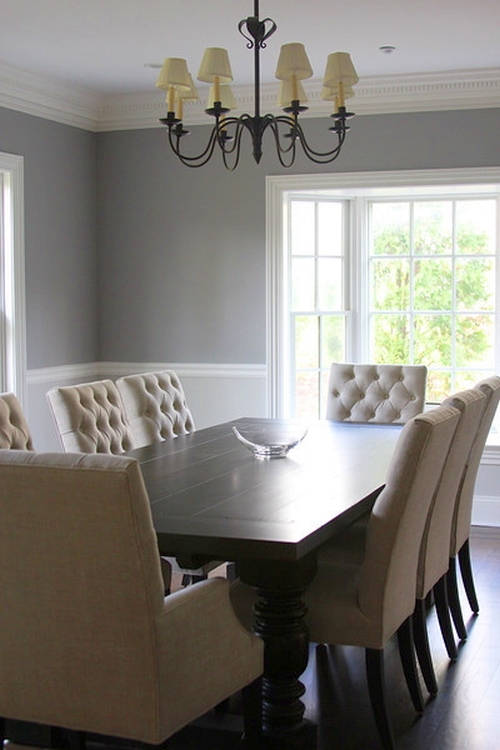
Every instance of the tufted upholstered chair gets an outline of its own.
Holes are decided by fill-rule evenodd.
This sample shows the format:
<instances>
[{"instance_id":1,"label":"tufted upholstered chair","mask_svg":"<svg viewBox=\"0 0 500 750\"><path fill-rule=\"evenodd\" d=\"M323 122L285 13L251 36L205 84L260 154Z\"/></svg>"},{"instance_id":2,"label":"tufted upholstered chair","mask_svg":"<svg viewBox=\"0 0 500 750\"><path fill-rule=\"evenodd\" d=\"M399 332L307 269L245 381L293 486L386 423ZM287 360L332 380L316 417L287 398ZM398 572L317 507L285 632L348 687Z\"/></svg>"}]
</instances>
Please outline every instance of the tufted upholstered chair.
<instances>
[{"instance_id":1,"label":"tufted upholstered chair","mask_svg":"<svg viewBox=\"0 0 500 750\"><path fill-rule=\"evenodd\" d=\"M126 417L130 425L135 449L140 447L195 431L195 423L187 404L182 385L176 373L168 370L124 376L118 379L116 385L121 396ZM222 561L214 561L196 569L186 569L179 566L175 558L167 558L174 571L182 573L182 584L186 585L207 577L210 572L223 564ZM234 578L234 566L228 565L228 575Z\"/></svg>"},{"instance_id":2,"label":"tufted upholstered chair","mask_svg":"<svg viewBox=\"0 0 500 750\"><path fill-rule=\"evenodd\" d=\"M415 708L423 711L423 702L416 668L412 636L412 617L415 605L417 572L420 548L427 517L460 416L459 411L451 407L439 407L409 420L402 430L389 468L384 488L375 501L367 526L364 554L361 560L345 562L319 559L317 573L304 596L311 642L365 647L368 684L371 702L382 745L387 750L394 750L394 741L385 698L383 652L390 638L397 632L406 677ZM242 622L248 623L255 597L243 583L237 581L232 586L231 595L234 607Z\"/></svg>"},{"instance_id":3,"label":"tufted upholstered chair","mask_svg":"<svg viewBox=\"0 0 500 750\"><path fill-rule=\"evenodd\" d=\"M0 610L0 718L27 721L51 727L87 733L157 744L241 689L257 703L258 679L263 670L263 642L240 625L231 607L227 580L212 579L164 597L157 542L144 482L137 462L124 456L0 451L0 586L4 606ZM250 715L250 730L257 731L259 714Z\"/></svg>"},{"instance_id":4,"label":"tufted upholstered chair","mask_svg":"<svg viewBox=\"0 0 500 750\"><path fill-rule=\"evenodd\" d=\"M479 382L475 386L486 398L486 402L479 428L475 434L472 449L457 493L452 527L449 568L447 584L447 588L453 619L459 634L462 638L466 638L466 630L461 613L458 591L456 562L458 561L469 604L474 615L479 612L479 605L475 589L471 563L469 541L474 491L479 466L486 442L500 399L500 377L493 376Z\"/></svg>"},{"instance_id":5,"label":"tufted upholstered chair","mask_svg":"<svg viewBox=\"0 0 500 750\"><path fill-rule=\"evenodd\" d=\"M33 444L29 426L16 396L12 393L0 393L0 449L10 449L33 450Z\"/></svg>"},{"instance_id":6,"label":"tufted upholstered chair","mask_svg":"<svg viewBox=\"0 0 500 750\"><path fill-rule=\"evenodd\" d=\"M59 433L63 448L67 452L98 453L120 454L132 448L133 444L131 429L123 410L123 406L119 392L113 381L107 379L88 383L51 389L46 395ZM165 593L169 592L171 573L171 564L176 561L161 557L162 570L165 583Z\"/></svg>"},{"instance_id":7,"label":"tufted upholstered chair","mask_svg":"<svg viewBox=\"0 0 500 750\"><path fill-rule=\"evenodd\" d=\"M388 423L402 423L424 411L427 373L427 368L422 365L388 365L366 364L332 363L330 373L326 413L326 418L337 421Z\"/></svg>"},{"instance_id":8,"label":"tufted upholstered chair","mask_svg":"<svg viewBox=\"0 0 500 750\"><path fill-rule=\"evenodd\" d=\"M445 462L441 478L430 508L421 545L417 575L416 606L413 619L415 638L419 660L428 690L432 694L437 692L437 685L428 642L426 624L427 609L425 603L429 594L433 591L439 623L448 654L451 659L456 659L458 655L451 622L447 591L447 576L449 568L449 553L446 542L451 536L456 497L484 411L486 399L483 393L475 388L457 394L445 400L444 404L460 411L460 419Z\"/></svg>"},{"instance_id":9,"label":"tufted upholstered chair","mask_svg":"<svg viewBox=\"0 0 500 750\"><path fill-rule=\"evenodd\" d=\"M102 453L120 454L131 449L133 445L131 428L124 414L122 401L116 385L109 379L51 389L46 395L56 424L63 448L67 452Z\"/></svg>"},{"instance_id":10,"label":"tufted upholstered chair","mask_svg":"<svg viewBox=\"0 0 500 750\"><path fill-rule=\"evenodd\" d=\"M134 447L139 447L180 435L190 433L195 430L194 420L186 402L185 394L178 376L173 371L166 370L125 376L117 380L116 385L121 395L125 410L133 435Z\"/></svg>"}]
</instances>

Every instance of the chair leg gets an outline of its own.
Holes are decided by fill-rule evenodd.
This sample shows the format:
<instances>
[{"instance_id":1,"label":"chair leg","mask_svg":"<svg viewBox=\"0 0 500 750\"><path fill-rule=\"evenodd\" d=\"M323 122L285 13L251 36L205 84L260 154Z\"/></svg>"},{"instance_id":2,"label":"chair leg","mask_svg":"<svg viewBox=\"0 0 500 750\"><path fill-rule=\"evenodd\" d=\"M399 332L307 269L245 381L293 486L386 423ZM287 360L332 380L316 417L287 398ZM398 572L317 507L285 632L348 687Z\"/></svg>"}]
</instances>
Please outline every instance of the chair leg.
<instances>
[{"instance_id":1,"label":"chair leg","mask_svg":"<svg viewBox=\"0 0 500 750\"><path fill-rule=\"evenodd\" d=\"M383 650L367 648L365 651L365 657L367 678L370 700L376 724L381 741L384 750L394 750L395 747L392 729L387 710L385 684L384 661L384 654Z\"/></svg>"},{"instance_id":2,"label":"chair leg","mask_svg":"<svg viewBox=\"0 0 500 750\"><path fill-rule=\"evenodd\" d=\"M430 650L426 620L426 600L417 600L413 616L413 625L415 646L418 659L424 680L428 691L432 696L438 693L438 687Z\"/></svg>"},{"instance_id":3,"label":"chair leg","mask_svg":"<svg viewBox=\"0 0 500 750\"><path fill-rule=\"evenodd\" d=\"M455 641L451 622L449 606L447 595L446 582L446 574L440 578L434 587L434 592L437 615L442 635L448 655L451 660L455 660L459 657Z\"/></svg>"},{"instance_id":4,"label":"chair leg","mask_svg":"<svg viewBox=\"0 0 500 750\"><path fill-rule=\"evenodd\" d=\"M408 617L397 631L398 644L401 661L407 684L414 707L417 712L422 713L425 707L418 675L415 653L415 645L413 631L412 618Z\"/></svg>"},{"instance_id":5,"label":"chair leg","mask_svg":"<svg viewBox=\"0 0 500 750\"><path fill-rule=\"evenodd\" d=\"M449 568L446 577L446 582L448 601L454 625L458 635L462 641L467 639L467 632L462 613L458 588L456 565L456 558L450 558Z\"/></svg>"},{"instance_id":6,"label":"chair leg","mask_svg":"<svg viewBox=\"0 0 500 750\"><path fill-rule=\"evenodd\" d=\"M472 612L477 615L479 612L479 605L474 584L470 554L469 538L467 539L458 554L460 569L466 593Z\"/></svg>"},{"instance_id":7,"label":"chair leg","mask_svg":"<svg viewBox=\"0 0 500 750\"><path fill-rule=\"evenodd\" d=\"M244 724L244 731L243 738L245 747L259 749L262 745L262 678L258 678L244 688L242 692L243 698Z\"/></svg>"}]
</instances>

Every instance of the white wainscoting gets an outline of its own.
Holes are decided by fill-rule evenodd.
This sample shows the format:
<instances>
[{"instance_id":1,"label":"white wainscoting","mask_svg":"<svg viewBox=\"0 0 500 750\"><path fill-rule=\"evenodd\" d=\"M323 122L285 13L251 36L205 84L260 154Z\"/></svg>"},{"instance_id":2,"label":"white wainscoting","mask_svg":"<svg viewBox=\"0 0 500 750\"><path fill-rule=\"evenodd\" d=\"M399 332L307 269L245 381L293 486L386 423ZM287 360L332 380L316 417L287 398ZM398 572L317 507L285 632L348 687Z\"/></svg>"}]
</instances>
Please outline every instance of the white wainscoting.
<instances>
[{"instance_id":1,"label":"white wainscoting","mask_svg":"<svg viewBox=\"0 0 500 750\"><path fill-rule=\"evenodd\" d=\"M46 392L53 387L106 378L115 380L122 375L166 369L175 370L181 380L198 429L243 416L264 417L269 414L267 402L267 369L265 365L199 364L171 363L126 363L98 362L87 364L29 370L27 374L27 414L36 449L40 451L60 451L61 447L47 403ZM473 512L473 524L480 526L491 526L500 527L500 466L498 446L486 449L479 472Z\"/></svg>"}]
</instances>

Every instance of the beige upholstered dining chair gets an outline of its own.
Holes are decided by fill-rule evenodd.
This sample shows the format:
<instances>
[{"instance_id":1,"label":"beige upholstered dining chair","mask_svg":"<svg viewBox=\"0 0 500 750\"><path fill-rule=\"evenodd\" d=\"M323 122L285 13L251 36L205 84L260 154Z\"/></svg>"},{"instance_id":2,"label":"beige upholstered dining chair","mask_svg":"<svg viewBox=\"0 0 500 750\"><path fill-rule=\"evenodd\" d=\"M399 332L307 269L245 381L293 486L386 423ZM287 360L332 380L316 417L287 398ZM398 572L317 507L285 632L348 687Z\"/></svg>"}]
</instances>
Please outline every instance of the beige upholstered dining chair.
<instances>
[{"instance_id":1,"label":"beige upholstered dining chair","mask_svg":"<svg viewBox=\"0 0 500 750\"><path fill-rule=\"evenodd\" d=\"M479 382L475 387L486 396L486 402L479 428L476 433L472 449L457 494L452 527L449 568L447 586L449 601L454 622L460 637L465 638L467 633L461 611L458 589L456 563L458 559L461 574L469 604L474 615L479 612L479 605L475 589L471 563L469 542L474 491L479 466L486 442L500 399L500 377L493 376Z\"/></svg>"},{"instance_id":2,"label":"beige upholstered dining chair","mask_svg":"<svg viewBox=\"0 0 500 750\"><path fill-rule=\"evenodd\" d=\"M90 733L156 745L242 688L249 699L248 732L259 732L259 678L263 670L263 642L240 625L231 607L228 581L213 578L164 597L158 550L148 499L138 462L123 456L28 452L0 450L0 588L3 597L0 612L0 728L6 719L31 722L75 733Z\"/></svg>"},{"instance_id":3,"label":"beige upholstered dining chair","mask_svg":"<svg viewBox=\"0 0 500 750\"><path fill-rule=\"evenodd\" d=\"M326 418L336 421L387 423L404 423L410 418L422 412L425 406L427 368L422 365L392 365L332 363L330 373L326 411Z\"/></svg>"},{"instance_id":4,"label":"beige upholstered dining chair","mask_svg":"<svg viewBox=\"0 0 500 750\"><path fill-rule=\"evenodd\" d=\"M319 554L317 575L304 595L311 642L365 647L369 694L379 734L385 750L394 750L394 738L385 700L383 652L390 638L397 632L405 674L415 708L423 711L423 702L416 667L411 624L415 605L417 572L420 546L428 513L461 414L453 407L440 407L409 420L402 430L388 472L384 488L375 501L366 530L366 541L363 558L358 561L322 560ZM235 609L242 622L249 622L251 605L255 598L247 586L238 581L233 584L231 595Z\"/></svg>"},{"instance_id":5,"label":"beige upholstered dining chair","mask_svg":"<svg viewBox=\"0 0 500 750\"><path fill-rule=\"evenodd\" d=\"M0 393L0 449L10 449L33 450L33 442L29 426L16 395L10 392Z\"/></svg>"},{"instance_id":6,"label":"beige upholstered dining chair","mask_svg":"<svg viewBox=\"0 0 500 750\"><path fill-rule=\"evenodd\" d=\"M181 383L176 373L169 370L136 374L122 377L117 380L116 385L121 395L124 407L132 432L135 447L139 447L180 435L190 433L195 430L195 423L187 404L185 394Z\"/></svg>"},{"instance_id":7,"label":"beige upholstered dining chair","mask_svg":"<svg viewBox=\"0 0 500 750\"><path fill-rule=\"evenodd\" d=\"M437 490L432 500L421 544L417 574L416 606L413 618L414 634L419 660L426 686L431 694L435 694L438 688L429 647L426 622L427 616L426 599L432 591L441 631L450 659L457 659L458 653L453 632L447 593L447 578L449 567L449 552L446 542L451 536L456 497L484 411L486 399L483 393L475 388L455 394L444 401L445 406L450 406L460 411L460 419L447 456Z\"/></svg>"},{"instance_id":8,"label":"beige upholstered dining chair","mask_svg":"<svg viewBox=\"0 0 500 750\"><path fill-rule=\"evenodd\" d=\"M124 414L122 401L116 385L110 379L103 380L51 389L47 394L48 400L63 448L66 452L103 453L119 454L131 449L133 445L131 428Z\"/></svg>"},{"instance_id":9,"label":"beige upholstered dining chair","mask_svg":"<svg viewBox=\"0 0 500 750\"><path fill-rule=\"evenodd\" d=\"M135 448L172 438L195 431L194 419L188 407L182 385L176 373L170 370L165 370L124 376L118 379L116 385L121 396L127 420L130 425ZM185 585L207 577L210 572L223 565L223 561L213 561L195 569L180 568L175 558L168 558L170 564L175 571L182 574L182 584ZM230 564L227 574L234 578L233 568Z\"/></svg>"}]
</instances>

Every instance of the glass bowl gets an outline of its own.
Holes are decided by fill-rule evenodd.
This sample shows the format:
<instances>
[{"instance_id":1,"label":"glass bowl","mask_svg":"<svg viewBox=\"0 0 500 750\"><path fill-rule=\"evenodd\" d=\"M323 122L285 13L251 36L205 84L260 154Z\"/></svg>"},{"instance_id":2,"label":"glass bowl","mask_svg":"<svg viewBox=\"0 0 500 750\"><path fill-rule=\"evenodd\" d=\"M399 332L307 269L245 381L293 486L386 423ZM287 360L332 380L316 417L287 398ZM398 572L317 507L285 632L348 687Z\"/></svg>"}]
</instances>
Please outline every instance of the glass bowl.
<instances>
[{"instance_id":1,"label":"glass bowl","mask_svg":"<svg viewBox=\"0 0 500 750\"><path fill-rule=\"evenodd\" d=\"M296 446L303 440L307 433L306 426L299 424L270 424L266 425L255 423L238 428L232 427L233 432L237 439L258 458L284 458L292 448Z\"/></svg>"}]
</instances>

